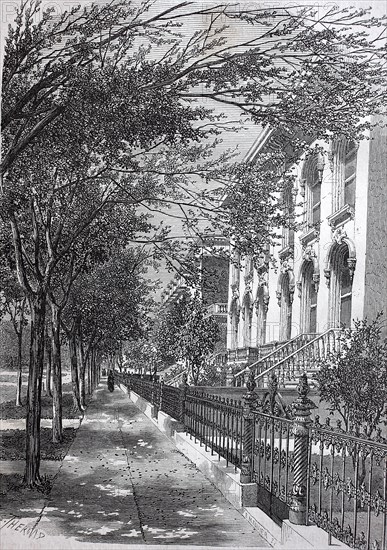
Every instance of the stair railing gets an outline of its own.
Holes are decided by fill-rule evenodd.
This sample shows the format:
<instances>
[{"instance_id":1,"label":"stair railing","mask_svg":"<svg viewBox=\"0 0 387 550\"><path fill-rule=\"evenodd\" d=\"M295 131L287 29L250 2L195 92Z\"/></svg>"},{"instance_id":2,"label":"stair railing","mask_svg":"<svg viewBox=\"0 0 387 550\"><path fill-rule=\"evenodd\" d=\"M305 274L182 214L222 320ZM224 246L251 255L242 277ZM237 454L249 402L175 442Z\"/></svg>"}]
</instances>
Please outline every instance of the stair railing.
<instances>
[{"instance_id":1,"label":"stair railing","mask_svg":"<svg viewBox=\"0 0 387 550\"><path fill-rule=\"evenodd\" d=\"M269 369L301 347L306 342L310 341L316 337L316 333L302 333L293 338L263 357L251 364L234 375L234 386L244 386L249 372L253 372L256 378L261 372L265 372Z\"/></svg>"},{"instance_id":2,"label":"stair railing","mask_svg":"<svg viewBox=\"0 0 387 550\"><path fill-rule=\"evenodd\" d=\"M326 358L330 353L338 351L341 349L340 329L331 328L288 355L266 369L261 371L255 378L257 385L261 387L267 383L269 375L276 375L280 387L285 387L286 382L297 382L302 373L308 373L309 379L314 369L313 364L322 359Z\"/></svg>"}]
</instances>

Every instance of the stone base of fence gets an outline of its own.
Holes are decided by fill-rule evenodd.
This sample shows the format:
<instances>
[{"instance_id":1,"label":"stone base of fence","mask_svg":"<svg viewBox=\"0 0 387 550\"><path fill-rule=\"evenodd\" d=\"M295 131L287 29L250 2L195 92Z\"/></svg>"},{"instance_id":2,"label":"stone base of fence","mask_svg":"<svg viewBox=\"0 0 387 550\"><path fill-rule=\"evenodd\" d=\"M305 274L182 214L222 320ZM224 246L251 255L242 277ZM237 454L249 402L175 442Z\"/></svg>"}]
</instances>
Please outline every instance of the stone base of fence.
<instances>
[{"instance_id":1,"label":"stone base of fence","mask_svg":"<svg viewBox=\"0 0 387 550\"><path fill-rule=\"evenodd\" d=\"M240 473L235 471L233 466L226 466L226 460L216 455L211 455L211 452L205 450L204 446L200 447L199 443L195 443L194 438L190 439L190 436L183 432L179 433L175 432L173 439L178 449L193 462L196 466L220 491L227 499L232 504L237 508L249 506L255 506L257 501L257 487L256 483L249 483L245 484L240 482Z\"/></svg>"},{"instance_id":2,"label":"stone base of fence","mask_svg":"<svg viewBox=\"0 0 387 550\"><path fill-rule=\"evenodd\" d=\"M156 419L156 408L143 398L133 391L128 391L126 386L119 384L119 388L128 395L131 400L157 427L161 432L165 434L168 438L173 439L175 433L185 431L182 424L163 412L159 411Z\"/></svg>"},{"instance_id":3,"label":"stone base of fence","mask_svg":"<svg viewBox=\"0 0 387 550\"><path fill-rule=\"evenodd\" d=\"M282 543L285 548L301 549L315 549L324 550L349 549L350 547L343 543L332 537L331 545L328 545L328 534L321 529L315 526L302 526L293 524L288 520L284 520L282 523Z\"/></svg>"},{"instance_id":4,"label":"stone base of fence","mask_svg":"<svg viewBox=\"0 0 387 550\"><path fill-rule=\"evenodd\" d=\"M240 471L235 472L234 466L226 466L226 460L217 455L213 455L188 435L184 431L183 425L160 410L155 418L155 407L136 393L127 389L124 385L118 384L119 388L128 395L132 402L154 423L156 427L176 444L177 449L193 462L197 467L220 491L231 504L240 510L247 520L272 547L279 547L296 550L307 549L329 550L333 548L345 549L350 547L332 538L332 546L328 546L326 532L314 526L303 526L295 525L286 520L282 522L282 528L261 510L257 506L257 483L240 483Z\"/></svg>"}]
</instances>

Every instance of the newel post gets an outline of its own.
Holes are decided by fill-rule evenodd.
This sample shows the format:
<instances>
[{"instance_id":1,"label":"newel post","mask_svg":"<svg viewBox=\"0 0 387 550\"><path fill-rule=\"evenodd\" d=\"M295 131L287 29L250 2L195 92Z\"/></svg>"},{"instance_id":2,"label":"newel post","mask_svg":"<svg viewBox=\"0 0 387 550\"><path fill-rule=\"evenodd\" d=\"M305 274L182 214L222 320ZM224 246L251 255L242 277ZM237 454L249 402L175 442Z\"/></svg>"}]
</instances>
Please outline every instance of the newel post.
<instances>
[{"instance_id":1,"label":"newel post","mask_svg":"<svg viewBox=\"0 0 387 550\"><path fill-rule=\"evenodd\" d=\"M247 393L243 395L244 402L243 405L243 448L241 469L240 482L243 483L252 483L253 463L254 441L254 413L257 397L254 391L256 387L254 373L247 368L248 379L246 385Z\"/></svg>"},{"instance_id":2,"label":"newel post","mask_svg":"<svg viewBox=\"0 0 387 550\"><path fill-rule=\"evenodd\" d=\"M292 494L292 501L289 512L289 519L291 523L299 525L306 525L307 515L306 505L307 499L308 456L309 446L309 427L311 423L311 409L314 405L307 396L309 392L309 387L306 374L301 375L297 388L298 396L293 405L295 415L293 428L294 440L294 472Z\"/></svg>"}]
</instances>

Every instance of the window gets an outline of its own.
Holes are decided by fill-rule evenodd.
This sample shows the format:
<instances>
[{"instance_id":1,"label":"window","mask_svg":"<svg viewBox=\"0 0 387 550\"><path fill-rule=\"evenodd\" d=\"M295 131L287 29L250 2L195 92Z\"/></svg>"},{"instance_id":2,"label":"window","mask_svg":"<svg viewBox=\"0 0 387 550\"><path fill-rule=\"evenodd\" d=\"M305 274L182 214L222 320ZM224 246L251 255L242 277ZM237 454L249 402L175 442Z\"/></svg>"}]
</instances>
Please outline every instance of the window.
<instances>
[{"instance_id":1,"label":"window","mask_svg":"<svg viewBox=\"0 0 387 550\"><path fill-rule=\"evenodd\" d=\"M351 327L352 293L352 280L351 271L349 267L349 250L347 244L343 243L334 246L331 253L330 262L331 276L330 285L329 308L329 319L331 327L337 327L342 326Z\"/></svg>"},{"instance_id":2,"label":"window","mask_svg":"<svg viewBox=\"0 0 387 550\"><path fill-rule=\"evenodd\" d=\"M303 263L301 283L302 287L301 302L301 328L303 332L310 333L316 333L317 329L317 292L313 281L314 265L312 261L307 261Z\"/></svg>"},{"instance_id":3,"label":"window","mask_svg":"<svg viewBox=\"0 0 387 550\"><path fill-rule=\"evenodd\" d=\"M289 186L284 189L282 196L282 206L284 213L286 219L289 225L289 227L283 227L282 232L282 248L293 247L294 243L294 230L290 227L293 220L294 216L294 205L292 188Z\"/></svg>"},{"instance_id":4,"label":"window","mask_svg":"<svg viewBox=\"0 0 387 550\"><path fill-rule=\"evenodd\" d=\"M316 154L305 162L303 173L303 178L305 189L305 213L304 211L305 229L307 230L313 227L318 228L321 218L321 176L322 170L321 166L322 162L318 155Z\"/></svg>"},{"instance_id":5,"label":"window","mask_svg":"<svg viewBox=\"0 0 387 550\"><path fill-rule=\"evenodd\" d=\"M347 206L353 209L355 205L356 187L357 144L353 141L348 141L344 139L336 141L332 146L333 160L333 172L334 176L333 180L332 207L333 214Z\"/></svg>"},{"instance_id":6,"label":"window","mask_svg":"<svg viewBox=\"0 0 387 550\"><path fill-rule=\"evenodd\" d=\"M311 211L312 224L314 225L320 222L321 214L321 186L319 180L319 176L317 166L314 171L313 178L311 184L311 205L312 213Z\"/></svg>"},{"instance_id":7,"label":"window","mask_svg":"<svg viewBox=\"0 0 387 550\"><path fill-rule=\"evenodd\" d=\"M356 172L357 150L356 146L354 142L350 142L346 148L345 160L344 175L344 205L347 204L352 207L356 206L355 205L356 179Z\"/></svg>"}]
</instances>

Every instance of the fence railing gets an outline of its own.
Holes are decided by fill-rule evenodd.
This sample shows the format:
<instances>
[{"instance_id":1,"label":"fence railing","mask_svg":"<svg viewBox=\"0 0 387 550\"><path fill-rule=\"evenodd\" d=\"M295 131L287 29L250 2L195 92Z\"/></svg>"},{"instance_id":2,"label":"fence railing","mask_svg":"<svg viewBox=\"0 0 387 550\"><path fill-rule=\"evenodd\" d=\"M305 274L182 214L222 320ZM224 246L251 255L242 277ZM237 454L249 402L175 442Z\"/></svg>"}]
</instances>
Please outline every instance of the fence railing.
<instances>
[{"instance_id":1,"label":"fence railing","mask_svg":"<svg viewBox=\"0 0 387 550\"><path fill-rule=\"evenodd\" d=\"M364 550L380 550L386 548L387 496L387 445L380 442L342 432L340 424L335 430L328 425L321 426L318 418L311 427L309 443L309 456L310 456L308 501L307 506L309 520L325 530L332 536L352 547ZM382 440L380 434L376 439Z\"/></svg>"},{"instance_id":2,"label":"fence railing","mask_svg":"<svg viewBox=\"0 0 387 550\"><path fill-rule=\"evenodd\" d=\"M252 370L256 377L260 375L263 372L271 368L311 340L316 337L316 334L304 333L306 334L300 334L294 338L284 343L283 343L260 358L254 363L243 369L234 375L234 386L244 386L247 380L249 374Z\"/></svg>"},{"instance_id":3,"label":"fence railing","mask_svg":"<svg viewBox=\"0 0 387 550\"><path fill-rule=\"evenodd\" d=\"M361 436L358 432L344 433L338 420L336 428L332 428L328 419L325 425L320 425L318 416L311 422L311 409L314 405L308 398L309 387L305 373L301 375L297 389L298 396L291 406L285 407L277 393L278 383L274 375L266 393L257 394L254 374L251 370L242 401L208 394L201 389L188 386L185 378L181 387L172 387L165 384L116 373L116 381L125 385L153 404L155 416L160 410L181 422L186 432L203 446L240 470L241 483L257 482L257 505L278 522L288 517L292 523L306 525L313 523L328 532L328 544L333 537L358 550L386 550L387 492L387 445L379 430L374 441Z\"/></svg>"},{"instance_id":4,"label":"fence railing","mask_svg":"<svg viewBox=\"0 0 387 550\"><path fill-rule=\"evenodd\" d=\"M186 395L184 410L184 425L191 438L193 437L199 440L200 445L204 445L206 450L211 450L212 455L215 451L221 457L226 458L226 466L230 463L236 467L240 467L242 460L243 418L243 410L242 401L237 401L227 398L206 394L199 390L190 389Z\"/></svg>"}]
</instances>

